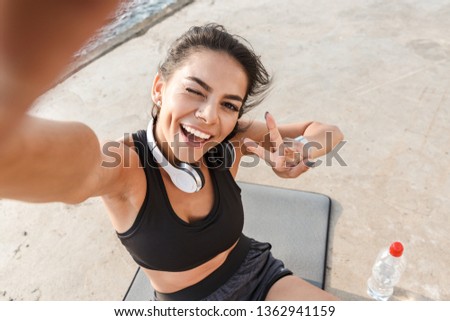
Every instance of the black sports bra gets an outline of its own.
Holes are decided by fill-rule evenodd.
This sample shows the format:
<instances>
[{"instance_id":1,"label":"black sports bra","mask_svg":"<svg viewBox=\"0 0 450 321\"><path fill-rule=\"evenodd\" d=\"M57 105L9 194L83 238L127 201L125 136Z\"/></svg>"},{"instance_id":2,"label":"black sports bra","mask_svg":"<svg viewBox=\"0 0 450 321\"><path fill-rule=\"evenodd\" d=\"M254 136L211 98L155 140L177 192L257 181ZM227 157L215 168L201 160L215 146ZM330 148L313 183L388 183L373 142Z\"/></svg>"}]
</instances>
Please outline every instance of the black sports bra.
<instances>
[{"instance_id":1,"label":"black sports bra","mask_svg":"<svg viewBox=\"0 0 450 321\"><path fill-rule=\"evenodd\" d=\"M117 233L118 237L136 262L143 267L150 269L168 271L181 271L188 270L201 265L232 246L241 236L244 220L241 198L241 190L228 170L222 171L209 169L214 187L214 204L210 213L202 220L192 223L187 223L177 216L171 205L161 176L160 169L147 145L146 131L141 130L133 135L134 144L145 172L147 183L147 191L144 202L131 228L123 233Z\"/></svg>"}]
</instances>

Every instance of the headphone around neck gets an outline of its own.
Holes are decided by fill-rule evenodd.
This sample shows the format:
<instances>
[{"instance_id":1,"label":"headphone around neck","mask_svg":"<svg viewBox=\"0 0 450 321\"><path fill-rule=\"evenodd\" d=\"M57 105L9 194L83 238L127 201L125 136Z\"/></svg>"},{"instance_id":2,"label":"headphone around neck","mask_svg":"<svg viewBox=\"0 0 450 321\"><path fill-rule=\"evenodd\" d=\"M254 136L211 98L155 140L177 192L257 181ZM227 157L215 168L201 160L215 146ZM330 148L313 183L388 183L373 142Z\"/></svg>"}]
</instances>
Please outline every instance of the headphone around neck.
<instances>
[{"instance_id":1,"label":"headphone around neck","mask_svg":"<svg viewBox=\"0 0 450 321\"><path fill-rule=\"evenodd\" d=\"M148 125L147 132L147 140L149 148L158 164L166 171L176 187L186 193L192 193L200 191L206 182L200 168L184 162L180 162L176 167L168 161L158 147L154 138L153 129L154 131L154 119L152 117ZM203 157L208 168L220 170L229 170L235 162L235 153L234 146L227 140L211 148Z\"/></svg>"}]
</instances>

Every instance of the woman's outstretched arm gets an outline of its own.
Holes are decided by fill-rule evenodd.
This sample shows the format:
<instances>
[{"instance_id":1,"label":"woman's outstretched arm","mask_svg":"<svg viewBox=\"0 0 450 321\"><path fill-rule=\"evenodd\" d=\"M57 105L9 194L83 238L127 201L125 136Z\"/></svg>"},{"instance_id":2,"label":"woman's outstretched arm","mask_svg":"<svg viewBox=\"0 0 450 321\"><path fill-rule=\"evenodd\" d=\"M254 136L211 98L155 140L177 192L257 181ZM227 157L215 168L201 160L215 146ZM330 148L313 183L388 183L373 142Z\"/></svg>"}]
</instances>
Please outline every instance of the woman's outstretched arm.
<instances>
[{"instance_id":1,"label":"woman's outstretched arm","mask_svg":"<svg viewBox=\"0 0 450 321\"><path fill-rule=\"evenodd\" d=\"M92 196L109 195L113 196L118 195L127 190L129 184L134 178L134 174L138 175L139 161L136 153L130 153L127 146L117 142L111 143L107 153L103 152L100 142L94 132L86 125L76 122L64 122L48 120L26 116L17 128L7 144L3 146L0 156L0 198L6 198L32 202L49 202L58 201L68 203L79 203Z\"/></svg>"}]
</instances>

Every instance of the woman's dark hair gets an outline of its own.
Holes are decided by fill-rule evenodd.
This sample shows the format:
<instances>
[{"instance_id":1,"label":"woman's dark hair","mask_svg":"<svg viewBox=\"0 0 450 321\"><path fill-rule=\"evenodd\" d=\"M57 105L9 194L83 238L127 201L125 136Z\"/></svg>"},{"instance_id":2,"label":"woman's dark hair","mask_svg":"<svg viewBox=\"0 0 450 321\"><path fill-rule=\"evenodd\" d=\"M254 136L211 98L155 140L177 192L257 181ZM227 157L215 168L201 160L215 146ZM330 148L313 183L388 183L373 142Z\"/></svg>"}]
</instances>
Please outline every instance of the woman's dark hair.
<instances>
[{"instance_id":1,"label":"woman's dark hair","mask_svg":"<svg viewBox=\"0 0 450 321\"><path fill-rule=\"evenodd\" d=\"M179 68L191 54L197 51L207 49L226 53L235 59L243 67L248 79L248 86L241 109L240 107L238 118L259 104L266 96L271 83L271 78L260 60L260 57L256 55L250 45L246 46L239 40L247 41L241 37L229 34L223 26L211 23L201 26L196 26L192 27L172 44L168 51L166 59L159 67L159 73L163 79L168 80L177 68ZM237 123L235 127L226 139L230 139L239 132L246 130L238 127Z\"/></svg>"}]
</instances>

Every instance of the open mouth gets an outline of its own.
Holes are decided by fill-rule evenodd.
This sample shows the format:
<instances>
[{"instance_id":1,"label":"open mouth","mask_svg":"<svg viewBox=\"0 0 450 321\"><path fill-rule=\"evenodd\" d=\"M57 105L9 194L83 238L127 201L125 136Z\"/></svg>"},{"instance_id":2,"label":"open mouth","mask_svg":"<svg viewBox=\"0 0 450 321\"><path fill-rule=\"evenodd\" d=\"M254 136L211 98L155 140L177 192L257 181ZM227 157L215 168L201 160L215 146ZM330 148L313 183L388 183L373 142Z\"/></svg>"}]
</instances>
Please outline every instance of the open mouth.
<instances>
[{"instance_id":1,"label":"open mouth","mask_svg":"<svg viewBox=\"0 0 450 321\"><path fill-rule=\"evenodd\" d=\"M185 126L186 125L180 125L180 129L182 133L190 144L196 147L199 147L208 141L212 136L204 134Z\"/></svg>"}]
</instances>

